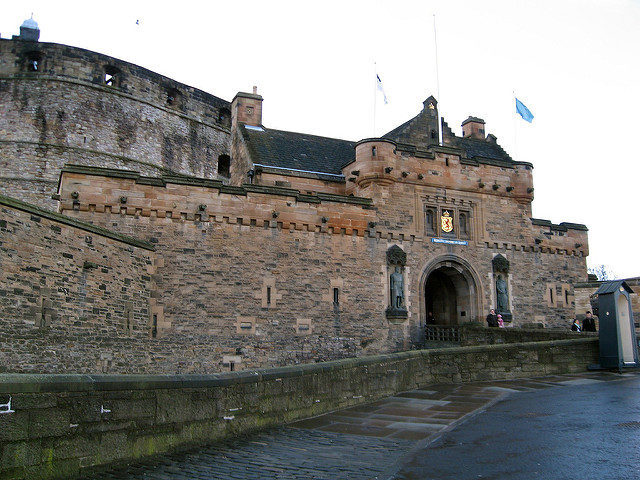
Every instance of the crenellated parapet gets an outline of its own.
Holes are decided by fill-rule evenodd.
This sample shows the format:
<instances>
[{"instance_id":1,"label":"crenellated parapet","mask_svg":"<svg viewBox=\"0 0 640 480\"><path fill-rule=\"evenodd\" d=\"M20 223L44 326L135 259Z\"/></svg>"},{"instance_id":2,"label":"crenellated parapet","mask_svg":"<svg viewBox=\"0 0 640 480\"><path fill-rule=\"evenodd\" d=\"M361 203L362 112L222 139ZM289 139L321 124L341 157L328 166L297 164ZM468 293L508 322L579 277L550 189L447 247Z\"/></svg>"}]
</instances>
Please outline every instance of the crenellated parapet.
<instances>
[{"instance_id":1,"label":"crenellated parapet","mask_svg":"<svg viewBox=\"0 0 640 480\"><path fill-rule=\"evenodd\" d=\"M503 162L487 158L467 158L461 150L454 147L438 146L421 149L412 145L400 144L385 138L369 138L356 143L355 161L343 167L343 174L347 179L346 192L357 194L372 184L389 186L398 183L406 184L418 187L431 187L508 198L520 203L530 204L533 198L532 164L525 162Z\"/></svg>"},{"instance_id":2,"label":"crenellated parapet","mask_svg":"<svg viewBox=\"0 0 640 480\"><path fill-rule=\"evenodd\" d=\"M362 236L374 231L376 217L370 199L324 193L304 194L294 189L256 185L230 186L220 181L181 176L145 177L136 172L78 166L67 166L62 171L59 188L60 211L79 211L169 219L179 221L223 223L258 228L275 228L283 230Z\"/></svg>"},{"instance_id":3,"label":"crenellated parapet","mask_svg":"<svg viewBox=\"0 0 640 480\"><path fill-rule=\"evenodd\" d=\"M68 165L62 170L57 197L61 213L76 211L100 214L124 215L138 218L165 219L172 221L235 225L253 228L311 232L321 234L357 236L381 240L430 244L439 233L429 234L420 221L418 229L415 224L392 224L386 221L375 199L318 192L307 194L292 188L245 184L241 186L229 186L220 181L183 176L167 175L148 177L132 171ZM494 250L532 252L585 257L589 254L586 227L576 224L553 225L549 222L532 219L531 224L515 232L486 237L479 234L484 228L479 214L469 219L469 235L462 238L469 244ZM449 209L467 211L474 208L472 201L454 201L447 203ZM548 231L556 231L555 235L544 235ZM462 218L458 216L453 218L457 222Z\"/></svg>"}]
</instances>

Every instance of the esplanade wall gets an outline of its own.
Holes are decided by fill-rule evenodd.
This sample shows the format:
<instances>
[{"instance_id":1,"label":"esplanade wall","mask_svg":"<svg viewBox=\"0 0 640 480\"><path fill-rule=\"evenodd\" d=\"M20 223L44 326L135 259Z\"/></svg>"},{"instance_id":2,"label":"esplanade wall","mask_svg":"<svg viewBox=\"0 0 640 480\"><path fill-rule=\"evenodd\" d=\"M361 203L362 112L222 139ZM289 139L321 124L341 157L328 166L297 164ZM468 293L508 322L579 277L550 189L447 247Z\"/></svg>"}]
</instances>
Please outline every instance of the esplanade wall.
<instances>
[{"instance_id":1,"label":"esplanade wall","mask_svg":"<svg viewBox=\"0 0 640 480\"><path fill-rule=\"evenodd\" d=\"M125 376L103 375L22 375L0 374L0 403L10 402L12 412L0 415L0 477L9 479L70 478L80 473L87 474L95 467L173 451L359 404L433 384L532 377L585 371L598 357L598 339L593 337L563 340L414 351L321 363L211 375L145 375Z\"/></svg>"},{"instance_id":2,"label":"esplanade wall","mask_svg":"<svg viewBox=\"0 0 640 480\"><path fill-rule=\"evenodd\" d=\"M80 48L50 43L0 39L0 192L52 209L57 207L50 195L55 194L60 170L65 163L132 169L154 175L159 175L168 171L208 178L217 178L219 157L230 153L230 106L229 102L130 63Z\"/></svg>"}]
</instances>

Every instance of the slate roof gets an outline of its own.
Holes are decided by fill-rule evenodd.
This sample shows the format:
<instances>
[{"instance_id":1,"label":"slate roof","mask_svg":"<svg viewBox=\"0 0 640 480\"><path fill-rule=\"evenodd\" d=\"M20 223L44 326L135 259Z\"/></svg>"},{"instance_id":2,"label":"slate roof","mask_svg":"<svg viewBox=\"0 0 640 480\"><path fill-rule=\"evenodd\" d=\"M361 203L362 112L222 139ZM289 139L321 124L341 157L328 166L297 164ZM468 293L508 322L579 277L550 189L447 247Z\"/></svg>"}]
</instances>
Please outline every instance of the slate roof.
<instances>
[{"instance_id":1,"label":"slate roof","mask_svg":"<svg viewBox=\"0 0 640 480\"><path fill-rule=\"evenodd\" d=\"M603 283L601 285L595 293L599 295L604 294L616 292L621 286L629 293L634 293L633 291L624 280L614 280L612 281L606 281Z\"/></svg>"},{"instance_id":2,"label":"slate roof","mask_svg":"<svg viewBox=\"0 0 640 480\"><path fill-rule=\"evenodd\" d=\"M501 162L512 163L512 159L499 144L484 140L467 137L460 137L454 136L449 138L449 145L457 147L465 151L468 159L487 159L496 160Z\"/></svg>"},{"instance_id":3,"label":"slate roof","mask_svg":"<svg viewBox=\"0 0 640 480\"><path fill-rule=\"evenodd\" d=\"M342 167L355 159L355 142L300 133L263 128L263 132L243 125L242 132L250 151L253 163L282 168L340 175Z\"/></svg>"}]
</instances>

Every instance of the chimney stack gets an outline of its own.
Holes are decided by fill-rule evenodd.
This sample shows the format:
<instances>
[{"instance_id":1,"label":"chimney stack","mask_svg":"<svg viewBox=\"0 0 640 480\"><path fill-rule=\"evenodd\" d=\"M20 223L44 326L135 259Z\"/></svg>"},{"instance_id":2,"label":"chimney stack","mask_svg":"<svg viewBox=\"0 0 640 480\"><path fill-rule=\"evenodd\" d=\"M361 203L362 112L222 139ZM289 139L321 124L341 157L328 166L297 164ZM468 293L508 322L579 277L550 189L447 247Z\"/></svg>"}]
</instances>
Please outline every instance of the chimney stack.
<instances>
[{"instance_id":1,"label":"chimney stack","mask_svg":"<svg viewBox=\"0 0 640 480\"><path fill-rule=\"evenodd\" d=\"M463 137L470 137L478 139L485 139L485 134L484 127L485 123L483 119L477 117L469 116L461 125L463 129Z\"/></svg>"},{"instance_id":2,"label":"chimney stack","mask_svg":"<svg viewBox=\"0 0 640 480\"><path fill-rule=\"evenodd\" d=\"M232 102L232 129L235 129L239 122L248 125L258 127L262 126L262 105L263 97L257 94L257 87L253 86L253 93L239 92L237 93Z\"/></svg>"}]
</instances>

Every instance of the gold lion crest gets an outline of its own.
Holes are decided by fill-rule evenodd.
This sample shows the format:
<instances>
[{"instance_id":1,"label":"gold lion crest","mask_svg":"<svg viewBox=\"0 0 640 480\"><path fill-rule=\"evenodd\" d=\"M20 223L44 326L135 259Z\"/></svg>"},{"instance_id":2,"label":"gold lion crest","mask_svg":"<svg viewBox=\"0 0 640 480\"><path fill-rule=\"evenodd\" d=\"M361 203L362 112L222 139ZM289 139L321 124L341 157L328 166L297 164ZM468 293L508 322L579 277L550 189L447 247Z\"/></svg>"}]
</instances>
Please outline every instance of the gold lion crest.
<instances>
[{"instance_id":1,"label":"gold lion crest","mask_svg":"<svg viewBox=\"0 0 640 480\"><path fill-rule=\"evenodd\" d=\"M453 219L451 216L449 211L444 211L441 217L441 227L443 232L448 233L452 232L453 230Z\"/></svg>"}]
</instances>

